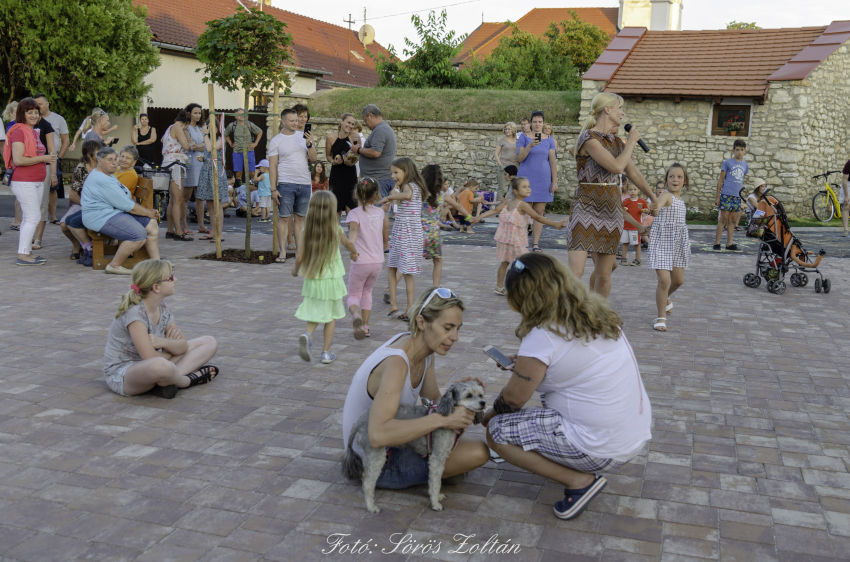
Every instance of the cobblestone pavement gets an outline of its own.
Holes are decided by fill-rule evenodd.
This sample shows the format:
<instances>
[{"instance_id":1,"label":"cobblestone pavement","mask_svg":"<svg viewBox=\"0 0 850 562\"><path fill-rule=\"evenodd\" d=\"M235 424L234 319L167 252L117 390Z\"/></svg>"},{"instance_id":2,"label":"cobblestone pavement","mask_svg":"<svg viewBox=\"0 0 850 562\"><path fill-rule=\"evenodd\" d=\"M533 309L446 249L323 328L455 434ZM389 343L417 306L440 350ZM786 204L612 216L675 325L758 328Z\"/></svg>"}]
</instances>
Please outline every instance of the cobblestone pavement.
<instances>
[{"instance_id":1,"label":"cobblestone pavement","mask_svg":"<svg viewBox=\"0 0 850 562\"><path fill-rule=\"evenodd\" d=\"M2 217L0 243L0 358L0 561L294 561L322 559L332 532L370 544L359 560L418 560L390 543L410 534L411 546L441 546L427 557L446 560L587 561L811 561L850 557L850 404L846 294L850 260L827 259L824 270L835 286L829 296L790 287L782 297L743 287L740 276L752 266L750 255L695 254L666 333L652 332L654 275L645 268L621 267L615 273L611 304L622 316L654 408L653 440L642 455L613 474L605 491L575 521L558 521L551 507L562 495L560 486L507 465L490 463L468 475L464 484L445 487L444 512L430 510L425 488L377 492L381 514L367 514L359 486L340 477L342 403L358 363L404 325L387 317L378 292L371 339L356 343L347 322L340 322L333 348L339 359L331 365L305 364L297 356L297 338L304 326L292 316L300 301L301 283L289 275L291 265L245 266L187 259L212 245L162 241L163 253L176 262L177 295L169 300L177 321L188 337L210 334L218 338L221 376L209 385L181 392L175 400L121 397L109 391L102 380L101 363L107 330L130 279L89 270L68 261L69 244L51 224L40 255L50 258L45 267L12 267L17 236ZM440 386L472 373L485 379L490 403L507 379L479 350L487 344L516 351L516 316L491 289L496 267L491 249L447 244L444 285L455 289L467 303L460 343L437 366ZM521 551L503 555L458 553L460 534L471 535L465 546L482 545L493 535ZM416 281L420 290L430 283L430 268ZM327 558L353 560L359 555L334 553ZM258 247L270 242L256 235Z\"/></svg>"}]
</instances>

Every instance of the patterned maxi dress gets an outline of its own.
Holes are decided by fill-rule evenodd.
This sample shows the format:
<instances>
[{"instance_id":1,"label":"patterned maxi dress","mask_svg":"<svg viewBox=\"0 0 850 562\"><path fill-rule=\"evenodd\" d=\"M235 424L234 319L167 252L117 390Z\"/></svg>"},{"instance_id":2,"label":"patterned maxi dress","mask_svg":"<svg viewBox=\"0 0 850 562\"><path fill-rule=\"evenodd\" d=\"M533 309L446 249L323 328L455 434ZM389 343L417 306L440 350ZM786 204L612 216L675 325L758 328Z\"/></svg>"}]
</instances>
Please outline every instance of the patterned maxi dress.
<instances>
[{"instance_id":1,"label":"patterned maxi dress","mask_svg":"<svg viewBox=\"0 0 850 562\"><path fill-rule=\"evenodd\" d=\"M611 173L593 160L589 155L578 155L577 160L578 183L573 201L567 231L567 242L568 250L582 250L607 254L616 254L624 224L621 194L617 174ZM584 143L591 138L598 141L616 158L621 154L626 142L612 134L603 134L587 129L580 134L576 147L577 155Z\"/></svg>"},{"instance_id":2,"label":"patterned maxi dress","mask_svg":"<svg viewBox=\"0 0 850 562\"><path fill-rule=\"evenodd\" d=\"M683 200L673 196L673 202L671 206L660 209L658 215L654 221L648 245L648 255L647 264L649 269L656 270L667 270L671 271L675 268L684 268L689 266L691 255L688 229L686 225L686 207Z\"/></svg>"},{"instance_id":3,"label":"patterned maxi dress","mask_svg":"<svg viewBox=\"0 0 850 562\"><path fill-rule=\"evenodd\" d=\"M431 207L426 200L422 206L422 225L424 241L423 252L423 258L427 259L438 258L442 257L441 249L442 245L439 218L440 213L443 203L443 194L441 191L437 196L436 207Z\"/></svg>"},{"instance_id":4,"label":"patterned maxi dress","mask_svg":"<svg viewBox=\"0 0 850 562\"><path fill-rule=\"evenodd\" d=\"M421 221L422 207L421 190L416 184L409 183L407 187L413 191L413 197L409 200L398 202L398 208L394 222L390 240L390 248L388 263L388 268L396 268L404 274L420 274L424 241L423 231Z\"/></svg>"},{"instance_id":5,"label":"patterned maxi dress","mask_svg":"<svg viewBox=\"0 0 850 562\"><path fill-rule=\"evenodd\" d=\"M226 200L228 196L228 187L224 163L222 150L218 150L218 160L214 164L211 152L203 150L203 162L198 182L196 199L207 201L213 201L213 170L218 169L218 176L219 200L222 201Z\"/></svg>"}]
</instances>

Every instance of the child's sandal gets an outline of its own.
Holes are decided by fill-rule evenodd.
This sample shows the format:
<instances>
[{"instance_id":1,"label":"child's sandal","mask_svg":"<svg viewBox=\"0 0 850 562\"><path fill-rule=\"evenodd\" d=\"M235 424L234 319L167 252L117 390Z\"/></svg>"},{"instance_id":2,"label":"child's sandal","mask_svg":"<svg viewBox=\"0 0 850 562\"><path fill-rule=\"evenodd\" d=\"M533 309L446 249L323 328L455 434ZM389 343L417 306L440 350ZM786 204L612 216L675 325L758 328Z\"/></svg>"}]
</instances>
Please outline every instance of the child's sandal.
<instances>
[{"instance_id":1,"label":"child's sandal","mask_svg":"<svg viewBox=\"0 0 850 562\"><path fill-rule=\"evenodd\" d=\"M629 264L628 263L626 259L624 258L620 260L620 265L621 265L625 266Z\"/></svg>"},{"instance_id":2,"label":"child's sandal","mask_svg":"<svg viewBox=\"0 0 850 562\"><path fill-rule=\"evenodd\" d=\"M631 264L631 266L640 266L641 264L641 263L640 259L635 259Z\"/></svg>"},{"instance_id":3,"label":"child's sandal","mask_svg":"<svg viewBox=\"0 0 850 562\"><path fill-rule=\"evenodd\" d=\"M365 337L370 337L370 329L368 325L363 325L362 328L364 332Z\"/></svg>"},{"instance_id":4,"label":"child's sandal","mask_svg":"<svg viewBox=\"0 0 850 562\"><path fill-rule=\"evenodd\" d=\"M186 376L190 379L189 387L205 384L213 379L219 374L219 370L217 367L210 365L206 365L191 373Z\"/></svg>"},{"instance_id":5,"label":"child's sandal","mask_svg":"<svg viewBox=\"0 0 850 562\"><path fill-rule=\"evenodd\" d=\"M660 318L656 318L655 322L653 325L653 329L657 331L665 332L667 331L666 324L666 318L662 317L658 317Z\"/></svg>"}]
</instances>

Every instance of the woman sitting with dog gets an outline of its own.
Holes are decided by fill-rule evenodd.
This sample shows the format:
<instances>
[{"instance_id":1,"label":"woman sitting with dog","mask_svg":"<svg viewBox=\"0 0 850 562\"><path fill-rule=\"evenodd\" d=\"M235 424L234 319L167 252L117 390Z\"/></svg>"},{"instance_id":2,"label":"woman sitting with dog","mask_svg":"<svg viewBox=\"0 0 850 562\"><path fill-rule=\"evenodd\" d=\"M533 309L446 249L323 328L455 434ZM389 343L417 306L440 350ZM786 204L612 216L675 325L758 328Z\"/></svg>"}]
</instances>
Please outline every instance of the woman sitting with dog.
<instances>
[{"instance_id":1,"label":"woman sitting with dog","mask_svg":"<svg viewBox=\"0 0 850 562\"><path fill-rule=\"evenodd\" d=\"M390 447L387 461L378 479L377 487L399 489L429 482L429 461L411 449L397 447L440 428L463 430L473 423L474 413L465 407L456 407L451 415L430 415L420 418L404 420L395 419L401 403L415 405L420 404L420 396L437 403L441 396L436 379L434 356L446 356L458 338L458 331L462 323L464 304L456 294L448 289L432 287L421 294L408 311L410 332L396 335L369 356L354 376L344 404L343 423L343 442L347 444L352 427L364 412L369 411L368 436L373 447ZM476 439L460 438L446 462L442 478L461 476L447 483L462 482L462 475L486 463L489 458L489 452L485 443ZM352 448L362 459L363 453L356 439Z\"/></svg>"},{"instance_id":2,"label":"woman sitting with dog","mask_svg":"<svg viewBox=\"0 0 850 562\"><path fill-rule=\"evenodd\" d=\"M601 295L594 293L556 259L544 253L526 253L510 265L504 281L509 306L522 316L515 333L521 340L511 378L484 418L489 446L509 463L565 485L565 498L554 505L555 516L566 520L576 517L607 484L607 479L596 474L617 469L638 455L651 437L651 408L632 349L621 329L622 321ZM541 393L542 408L524 406L535 391Z\"/></svg>"}]
</instances>

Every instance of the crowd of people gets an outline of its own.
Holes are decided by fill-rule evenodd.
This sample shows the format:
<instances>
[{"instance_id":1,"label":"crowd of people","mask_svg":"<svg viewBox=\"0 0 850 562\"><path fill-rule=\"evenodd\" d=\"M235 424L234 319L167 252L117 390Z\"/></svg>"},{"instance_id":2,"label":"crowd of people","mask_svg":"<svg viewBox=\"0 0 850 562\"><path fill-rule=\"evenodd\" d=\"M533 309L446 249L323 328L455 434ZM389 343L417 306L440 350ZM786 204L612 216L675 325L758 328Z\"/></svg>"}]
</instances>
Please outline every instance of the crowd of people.
<instances>
[{"instance_id":1,"label":"crowd of people","mask_svg":"<svg viewBox=\"0 0 850 562\"><path fill-rule=\"evenodd\" d=\"M269 141L268 158L256 163L252 155L262 135L238 116L213 147L200 105L189 105L163 134L163 160L171 163L172 197L166 238L187 241L186 209L191 189L211 210L215 196L230 205L234 183L236 212L270 221L271 199L277 203L279 240L297 251L290 274L303 279L302 301L294 316L306 324L298 340L298 356L311 363L315 330L323 325L321 363L332 364L336 322L350 315L354 340L371 337L372 292L387 262L389 316L403 321L406 331L391 338L367 358L352 379L343 412L343 437L346 444L355 421L368 411L369 443L390 449L376 485L399 489L429 481L429 461L404 445L441 427L461 432L474 421L473 412L461 406L448 415L396 420L399 405L440 400L434 358L450 354L463 321L464 303L455 291L442 287L442 228L466 228L497 215L495 289L518 316L519 351L503 366L513 374L483 418L487 439L459 438L440 476L456 481L494 456L564 485L564 498L553 506L557 518L574 519L608 483L604 475L640 455L651 436L652 412L634 354L622 328L622 320L607 301L618 251L625 266L629 247L637 253L632 265L640 265L641 241L648 250L647 266L657 273L655 330L666 331L666 317L674 309L670 298L682 285L691 256L682 193L690 181L684 165L673 163L652 191L631 157L641 133L634 126L625 140L616 135L624 116L622 97L606 91L592 99L589 117L569 153L575 158L578 181L569 218L557 223L545 217L545 208L557 187L557 145L541 111L522 121L522 132L508 122L494 154L507 190L499 203L473 217L474 205L485 203L471 178L454 192L438 163L418 167L411 158L396 155L397 137L377 106L368 104L359 115L372 133L364 139L354 114L343 113L338 129L325 137L325 165L319 156L305 105L282 111L279 131ZM209 363L218 348L213 337L185 338L164 300L177 290L171 262L159 258L157 214L133 199L136 162L158 136L142 119L130 144L117 151L109 146L109 117L97 108L86 122L81 158L70 181L71 207L58 223L72 244L72 257L84 262L92 257L89 230L121 241L108 273L130 274L132 282L112 322L103 360L107 387L124 397L147 393L171 399L182 389L212 381L221 372ZM18 265L41 265L45 260L33 253L45 198L56 174L58 154L67 148L67 127L53 126L47 101L36 96L18 103L3 152L22 213ZM538 242L543 225L567 230L568 265L540 251ZM743 178L741 141L735 141L733 158L723 164L717 197L724 198L730 176ZM433 262L432 286L416 295L415 277L422 273L423 259ZM129 270L121 265L124 259L144 244L151 258ZM747 205L757 206L768 185L757 178ZM223 141L234 149L232 175L223 166ZM581 281L588 257L595 265L588 287ZM526 406L535 391L541 394L542 407ZM350 254L348 283L340 245ZM397 292L400 279L406 287L403 307ZM213 193L213 174L218 174L219 193ZM224 218L210 215L213 229ZM275 261L287 263L285 250Z\"/></svg>"}]
</instances>

